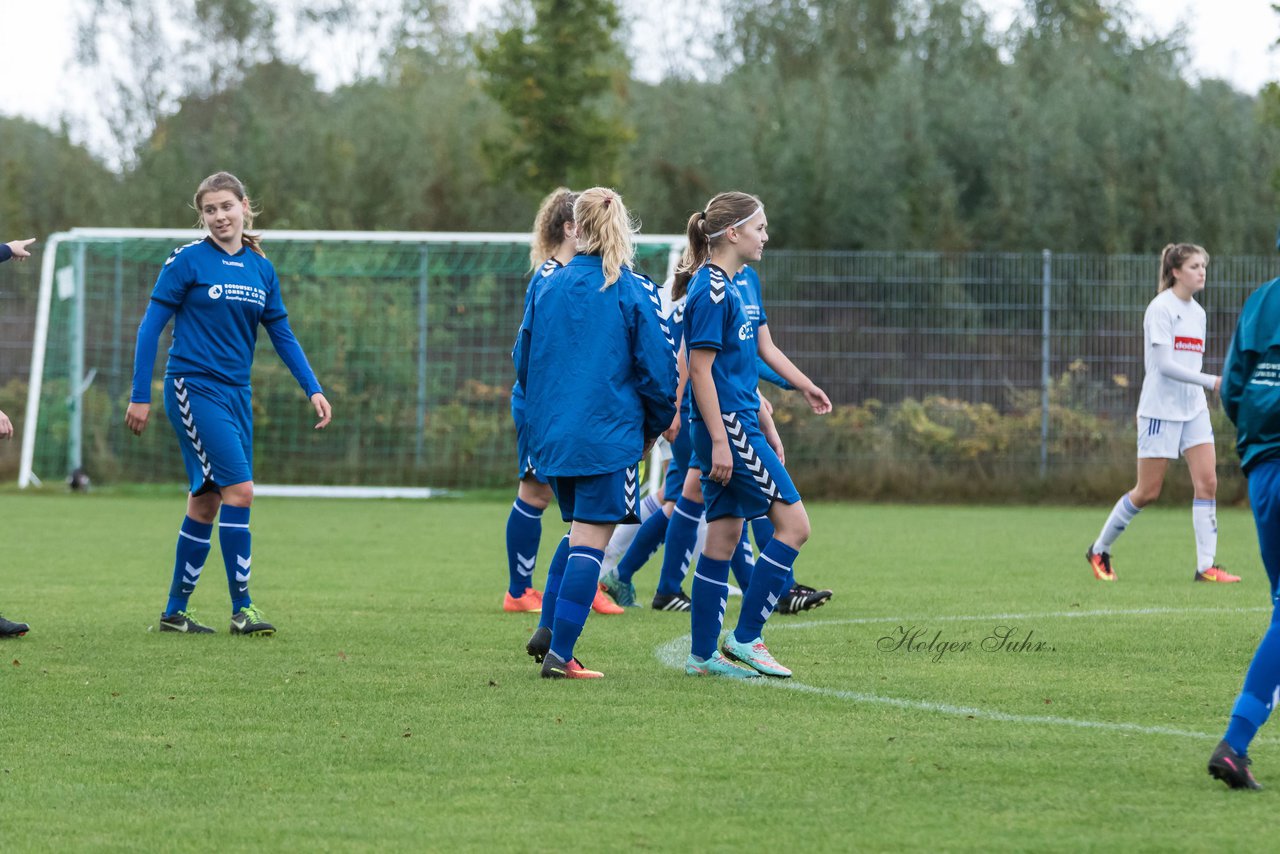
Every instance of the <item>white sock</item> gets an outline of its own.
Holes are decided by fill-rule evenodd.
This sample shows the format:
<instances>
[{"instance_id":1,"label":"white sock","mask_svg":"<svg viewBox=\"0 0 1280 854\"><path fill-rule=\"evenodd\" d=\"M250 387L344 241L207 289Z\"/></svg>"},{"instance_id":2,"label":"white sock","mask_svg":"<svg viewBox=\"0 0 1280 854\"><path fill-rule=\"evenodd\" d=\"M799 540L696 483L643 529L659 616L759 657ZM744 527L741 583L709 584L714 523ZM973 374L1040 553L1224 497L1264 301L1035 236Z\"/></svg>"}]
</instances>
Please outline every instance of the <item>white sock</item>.
<instances>
[{"instance_id":1,"label":"white sock","mask_svg":"<svg viewBox=\"0 0 1280 854\"><path fill-rule=\"evenodd\" d=\"M1093 547L1093 553L1110 553L1112 545L1141 509L1133 505L1127 492L1117 502L1108 517Z\"/></svg>"},{"instance_id":2,"label":"white sock","mask_svg":"<svg viewBox=\"0 0 1280 854\"><path fill-rule=\"evenodd\" d=\"M1213 566L1216 553L1217 534L1216 513L1216 499L1193 499L1192 513L1197 555L1197 571L1201 572Z\"/></svg>"},{"instance_id":3,"label":"white sock","mask_svg":"<svg viewBox=\"0 0 1280 854\"><path fill-rule=\"evenodd\" d=\"M641 501L638 515L642 523L648 519L652 514L659 511L663 504L662 495L651 492L645 495Z\"/></svg>"}]
</instances>

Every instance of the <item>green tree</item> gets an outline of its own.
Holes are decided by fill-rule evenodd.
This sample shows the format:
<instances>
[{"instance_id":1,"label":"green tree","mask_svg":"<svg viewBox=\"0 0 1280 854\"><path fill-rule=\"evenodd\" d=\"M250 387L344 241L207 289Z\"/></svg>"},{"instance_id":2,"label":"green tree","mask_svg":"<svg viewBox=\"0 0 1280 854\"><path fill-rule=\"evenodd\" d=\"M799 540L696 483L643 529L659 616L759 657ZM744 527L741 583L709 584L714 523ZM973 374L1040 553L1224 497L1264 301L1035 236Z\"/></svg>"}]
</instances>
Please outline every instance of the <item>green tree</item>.
<instances>
[{"instance_id":1,"label":"green tree","mask_svg":"<svg viewBox=\"0 0 1280 854\"><path fill-rule=\"evenodd\" d=\"M71 142L64 130L52 131L24 119L0 117L0 226L4 233L0 241L33 236L42 238L53 232L85 224L120 225L116 214L118 200L112 200L121 185L117 177L81 147Z\"/></svg>"},{"instance_id":2,"label":"green tree","mask_svg":"<svg viewBox=\"0 0 1280 854\"><path fill-rule=\"evenodd\" d=\"M628 85L628 63L616 37L622 20L614 0L511 0L506 16L517 22L508 28L484 33L474 49L484 76L484 89L511 119L508 133L489 141L487 150L503 174L513 175L520 186L539 192L564 184L576 186L617 183L619 156L633 132L620 116Z\"/></svg>"}]
</instances>

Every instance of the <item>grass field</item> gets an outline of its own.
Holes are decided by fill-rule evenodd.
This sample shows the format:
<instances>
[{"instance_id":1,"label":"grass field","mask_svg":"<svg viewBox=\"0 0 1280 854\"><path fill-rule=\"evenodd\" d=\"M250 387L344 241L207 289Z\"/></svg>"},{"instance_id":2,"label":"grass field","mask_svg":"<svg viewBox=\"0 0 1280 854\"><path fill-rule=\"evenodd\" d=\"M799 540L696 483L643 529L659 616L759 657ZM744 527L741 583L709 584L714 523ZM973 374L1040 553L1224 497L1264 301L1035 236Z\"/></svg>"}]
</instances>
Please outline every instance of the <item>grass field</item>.
<instances>
[{"instance_id":1,"label":"grass field","mask_svg":"<svg viewBox=\"0 0 1280 854\"><path fill-rule=\"evenodd\" d=\"M0 613L33 623L32 633L0 645L0 847L12 851L96 849L594 851L904 850L1232 849L1271 836L1276 794L1229 792L1203 770L1270 613L1249 513L1220 510L1220 560L1246 580L1230 586L1193 585L1189 507L1149 508L1118 544L1115 585L1095 581L1081 556L1108 508L917 507L825 504L810 507L815 535L797 563L799 579L837 590L830 605L801 616L774 615L764 636L796 678L760 684L691 679L673 665L687 652L688 617L644 610L590 620L577 651L607 678L596 682L542 681L522 647L537 618L503 614L505 501L362 502L262 499L254 506L254 600L281 629L271 640L227 635L227 595L216 547L191 605L220 630L216 636L178 636L152 631L164 602L182 497L173 496L1 494ZM1280 787L1280 738L1264 729L1252 751L1262 783ZM561 526L547 523L536 580L540 584ZM640 595L652 594L656 564L636 578ZM922 651L895 644L915 632Z\"/></svg>"}]
</instances>

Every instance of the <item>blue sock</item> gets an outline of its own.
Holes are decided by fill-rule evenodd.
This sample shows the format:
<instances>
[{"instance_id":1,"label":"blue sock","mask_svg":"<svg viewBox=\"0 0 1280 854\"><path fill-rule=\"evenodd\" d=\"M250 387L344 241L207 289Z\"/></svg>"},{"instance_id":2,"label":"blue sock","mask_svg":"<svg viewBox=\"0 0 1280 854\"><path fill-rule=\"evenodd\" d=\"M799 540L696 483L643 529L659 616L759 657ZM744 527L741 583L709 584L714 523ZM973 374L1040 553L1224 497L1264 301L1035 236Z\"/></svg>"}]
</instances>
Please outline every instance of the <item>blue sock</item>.
<instances>
[{"instance_id":1,"label":"blue sock","mask_svg":"<svg viewBox=\"0 0 1280 854\"><path fill-rule=\"evenodd\" d=\"M772 540L775 530L773 525L766 515L753 519L750 523L757 550L762 553L767 544ZM788 573L788 579L783 589L784 594L795 586L795 579L794 566ZM745 586L739 585L745 591Z\"/></svg>"},{"instance_id":2,"label":"blue sock","mask_svg":"<svg viewBox=\"0 0 1280 854\"><path fill-rule=\"evenodd\" d=\"M691 617L691 654L706 661L716 650L727 603L727 581L730 569L729 561L711 559L704 553L700 556L691 585L692 598Z\"/></svg>"},{"instance_id":3,"label":"blue sock","mask_svg":"<svg viewBox=\"0 0 1280 854\"><path fill-rule=\"evenodd\" d=\"M744 592L742 607L733 637L740 643L748 643L761 636L764 624L772 613L782 595L786 592L790 574L790 568L798 554L797 550L773 538L768 543L762 551L753 574L751 587Z\"/></svg>"},{"instance_id":4,"label":"blue sock","mask_svg":"<svg viewBox=\"0 0 1280 854\"><path fill-rule=\"evenodd\" d=\"M746 591L749 587L755 564L755 559L746 525L744 525L742 535L731 559L730 564L736 584L741 590Z\"/></svg>"},{"instance_id":5,"label":"blue sock","mask_svg":"<svg viewBox=\"0 0 1280 854\"><path fill-rule=\"evenodd\" d=\"M585 624L595 594L604 555L603 551L584 546L571 547L557 601L551 645L551 650L564 661L569 662L573 657L573 650Z\"/></svg>"},{"instance_id":6,"label":"blue sock","mask_svg":"<svg viewBox=\"0 0 1280 854\"><path fill-rule=\"evenodd\" d=\"M506 529L506 543L509 571L509 595L519 598L531 585L541 534L541 517L543 511L528 504L517 497L510 512Z\"/></svg>"},{"instance_id":7,"label":"blue sock","mask_svg":"<svg viewBox=\"0 0 1280 854\"><path fill-rule=\"evenodd\" d=\"M704 505L681 496L677 502L667 528L662 567L657 587L657 594L672 595L679 593L696 545L698 525L704 510Z\"/></svg>"},{"instance_id":8,"label":"blue sock","mask_svg":"<svg viewBox=\"0 0 1280 854\"><path fill-rule=\"evenodd\" d=\"M239 507L223 504L220 512L219 527L219 538L231 599L232 615L252 604L248 588L251 571L251 536L249 527L250 507Z\"/></svg>"},{"instance_id":9,"label":"blue sock","mask_svg":"<svg viewBox=\"0 0 1280 854\"><path fill-rule=\"evenodd\" d=\"M1260 642L1246 674L1242 691L1235 704L1225 738L1234 750L1241 755L1246 755L1250 743L1257 731L1270 716L1272 699L1280 687L1280 623L1274 618Z\"/></svg>"},{"instance_id":10,"label":"blue sock","mask_svg":"<svg viewBox=\"0 0 1280 854\"><path fill-rule=\"evenodd\" d=\"M211 548L212 524L200 523L188 517L184 517L178 537L172 583L165 611L165 615L173 615L180 611L185 611Z\"/></svg>"},{"instance_id":11,"label":"blue sock","mask_svg":"<svg viewBox=\"0 0 1280 854\"><path fill-rule=\"evenodd\" d=\"M756 548L762 552L774 535L775 529L773 525L767 516L762 516L751 520L750 524L755 541Z\"/></svg>"},{"instance_id":12,"label":"blue sock","mask_svg":"<svg viewBox=\"0 0 1280 854\"><path fill-rule=\"evenodd\" d=\"M549 566L543 594L539 626L550 629L552 628L557 605L557 601L570 550L568 534L564 534L560 542Z\"/></svg>"},{"instance_id":13,"label":"blue sock","mask_svg":"<svg viewBox=\"0 0 1280 854\"><path fill-rule=\"evenodd\" d=\"M665 513L660 510L650 515L640 527L623 557L617 564L617 574L622 581L630 582L636 572L645 565L665 539L670 519Z\"/></svg>"}]
</instances>

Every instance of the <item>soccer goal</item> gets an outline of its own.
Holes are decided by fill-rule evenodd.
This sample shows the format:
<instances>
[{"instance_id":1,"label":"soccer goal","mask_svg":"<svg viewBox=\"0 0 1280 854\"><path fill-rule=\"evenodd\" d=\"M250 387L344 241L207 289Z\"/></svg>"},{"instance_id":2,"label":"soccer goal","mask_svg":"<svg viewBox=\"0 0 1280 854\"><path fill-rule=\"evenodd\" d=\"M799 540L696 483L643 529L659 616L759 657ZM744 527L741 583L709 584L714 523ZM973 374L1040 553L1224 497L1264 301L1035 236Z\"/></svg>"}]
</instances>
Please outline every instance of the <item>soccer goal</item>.
<instances>
[{"instance_id":1,"label":"soccer goal","mask_svg":"<svg viewBox=\"0 0 1280 854\"><path fill-rule=\"evenodd\" d=\"M314 412L263 333L254 366L255 470L258 494L424 497L444 491L509 486L515 477L515 442L508 397L514 376L509 354L521 318L524 288L530 276L527 234L263 231L263 244L278 272L291 322L335 408L335 421L327 431L314 431ZM123 417L130 389L136 330L159 270L173 248L202 236L193 230L76 229L50 236L44 248L19 474L21 488L83 472L93 483L182 482L183 475L173 436L158 404L150 427L141 438L130 435ZM658 281L668 278L684 244L683 236L638 236L636 267ZM163 400L160 385L168 344L166 332L154 374L153 401Z\"/></svg>"}]
</instances>

